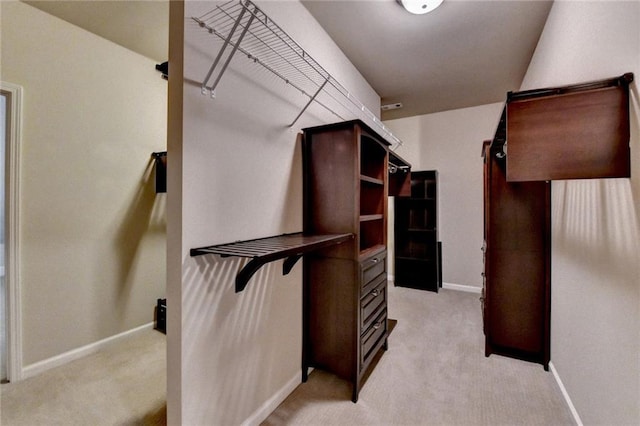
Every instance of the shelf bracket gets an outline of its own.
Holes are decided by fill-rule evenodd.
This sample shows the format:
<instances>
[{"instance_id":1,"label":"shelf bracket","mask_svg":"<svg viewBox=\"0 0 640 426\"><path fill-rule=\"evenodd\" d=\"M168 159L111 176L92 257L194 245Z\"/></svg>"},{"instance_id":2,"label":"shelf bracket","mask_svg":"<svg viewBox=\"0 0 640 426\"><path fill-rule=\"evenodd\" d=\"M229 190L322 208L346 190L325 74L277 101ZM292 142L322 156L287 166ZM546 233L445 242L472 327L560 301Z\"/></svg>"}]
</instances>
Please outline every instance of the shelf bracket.
<instances>
[{"instance_id":1,"label":"shelf bracket","mask_svg":"<svg viewBox=\"0 0 640 426\"><path fill-rule=\"evenodd\" d=\"M293 127L294 125L302 115L307 109L314 101L316 98L322 91L328 82L330 78L327 78L318 89L303 108L293 121L288 127Z\"/></svg>"},{"instance_id":2,"label":"shelf bracket","mask_svg":"<svg viewBox=\"0 0 640 426\"><path fill-rule=\"evenodd\" d=\"M287 275L292 269L299 259L303 257L303 254L296 254L285 259L283 263L283 275Z\"/></svg>"},{"instance_id":3,"label":"shelf bracket","mask_svg":"<svg viewBox=\"0 0 640 426\"><path fill-rule=\"evenodd\" d=\"M152 156L155 162L155 193L167 193L167 152L165 151L163 152L153 152Z\"/></svg>"},{"instance_id":4,"label":"shelf bracket","mask_svg":"<svg viewBox=\"0 0 640 426\"><path fill-rule=\"evenodd\" d=\"M237 293L243 291L246 287L251 277L266 263L257 258L254 258L245 265L236 276L235 285L235 292Z\"/></svg>"},{"instance_id":5,"label":"shelf bracket","mask_svg":"<svg viewBox=\"0 0 640 426\"><path fill-rule=\"evenodd\" d=\"M224 43L206 76L203 82L202 89L203 94L206 94L207 89L209 89L212 98L215 98L215 90L219 82L236 52L251 25L251 24L256 14L251 14L238 39L235 43L231 43L231 40L247 9L243 7L237 18ZM229 44L232 44L233 48L222 67L211 87L207 88L206 84L210 79L222 56ZM199 21L199 25L203 27L205 26L204 22Z\"/></svg>"},{"instance_id":6,"label":"shelf bracket","mask_svg":"<svg viewBox=\"0 0 640 426\"><path fill-rule=\"evenodd\" d=\"M258 258L254 258L245 265L236 277L235 284L235 289L236 293L243 291L246 287L251 278L266 262L264 262ZM303 257L303 254L295 254L297 255L290 256L285 259L283 263L283 275L288 275L299 259Z\"/></svg>"}]
</instances>

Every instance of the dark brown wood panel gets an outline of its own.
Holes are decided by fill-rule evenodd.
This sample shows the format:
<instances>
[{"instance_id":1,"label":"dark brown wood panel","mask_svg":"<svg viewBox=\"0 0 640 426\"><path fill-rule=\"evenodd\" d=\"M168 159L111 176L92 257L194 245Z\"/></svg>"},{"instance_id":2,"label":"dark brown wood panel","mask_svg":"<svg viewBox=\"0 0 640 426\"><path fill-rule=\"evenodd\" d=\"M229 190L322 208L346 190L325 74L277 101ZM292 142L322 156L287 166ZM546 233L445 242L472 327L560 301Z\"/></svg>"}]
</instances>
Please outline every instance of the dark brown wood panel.
<instances>
[{"instance_id":1,"label":"dark brown wood panel","mask_svg":"<svg viewBox=\"0 0 640 426\"><path fill-rule=\"evenodd\" d=\"M544 349L545 299L544 294L545 270L540 265L544 265L544 252L536 251L512 250L496 250L492 253L495 260L492 264L491 273L488 279L491 284L491 296L486 307L490 310L492 319L488 326L488 332L491 337L490 342L492 346L515 348L527 352L541 354Z\"/></svg>"},{"instance_id":2,"label":"dark brown wood panel","mask_svg":"<svg viewBox=\"0 0 640 426\"><path fill-rule=\"evenodd\" d=\"M629 120L629 97L627 84L593 90L541 97L511 100L507 104L507 180L511 182L518 181L535 181L565 179L630 177Z\"/></svg>"},{"instance_id":3,"label":"dark brown wood panel","mask_svg":"<svg viewBox=\"0 0 640 426\"><path fill-rule=\"evenodd\" d=\"M358 282L358 264L351 260L316 256L305 259L305 268L308 272L308 284L307 293L308 308L306 312L308 316L307 353L306 365L331 371L343 379L352 380L354 371L353 366L357 358L357 342L359 315L354 315L353 311L359 300L359 288L353 287L352 282Z\"/></svg>"},{"instance_id":4,"label":"dark brown wood panel","mask_svg":"<svg viewBox=\"0 0 640 426\"><path fill-rule=\"evenodd\" d=\"M485 144L485 221L483 313L486 342L486 356L494 353L541 363L547 370L550 352L550 182L507 182L504 160L496 156L497 151L491 150Z\"/></svg>"},{"instance_id":5,"label":"dark brown wood panel","mask_svg":"<svg viewBox=\"0 0 640 426\"><path fill-rule=\"evenodd\" d=\"M356 137L353 131L347 129L338 131L325 133L319 133L305 139L305 179L309 186L306 192L307 200L305 217L307 224L305 231L311 233L325 233L328 229L343 230L338 232L355 232L357 220L357 193L360 183L353 177L358 173Z\"/></svg>"}]
</instances>

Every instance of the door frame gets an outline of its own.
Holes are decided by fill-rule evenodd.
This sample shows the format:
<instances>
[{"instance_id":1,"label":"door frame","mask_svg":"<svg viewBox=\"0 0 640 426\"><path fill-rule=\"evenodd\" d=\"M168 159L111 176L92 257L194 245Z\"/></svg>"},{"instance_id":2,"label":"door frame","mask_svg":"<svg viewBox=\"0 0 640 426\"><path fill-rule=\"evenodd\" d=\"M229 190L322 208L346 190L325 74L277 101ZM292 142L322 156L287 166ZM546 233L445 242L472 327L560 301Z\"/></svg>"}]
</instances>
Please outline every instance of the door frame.
<instances>
[{"instance_id":1,"label":"door frame","mask_svg":"<svg viewBox=\"0 0 640 426\"><path fill-rule=\"evenodd\" d=\"M5 281L7 304L6 310L7 330L7 379L11 382L22 380L22 332L20 274L20 253L19 248L20 236L19 227L20 213L20 156L22 129L23 87L0 80L0 91L2 95L7 97L7 112L9 116L8 122L9 126L5 150L6 163L5 176Z\"/></svg>"}]
</instances>

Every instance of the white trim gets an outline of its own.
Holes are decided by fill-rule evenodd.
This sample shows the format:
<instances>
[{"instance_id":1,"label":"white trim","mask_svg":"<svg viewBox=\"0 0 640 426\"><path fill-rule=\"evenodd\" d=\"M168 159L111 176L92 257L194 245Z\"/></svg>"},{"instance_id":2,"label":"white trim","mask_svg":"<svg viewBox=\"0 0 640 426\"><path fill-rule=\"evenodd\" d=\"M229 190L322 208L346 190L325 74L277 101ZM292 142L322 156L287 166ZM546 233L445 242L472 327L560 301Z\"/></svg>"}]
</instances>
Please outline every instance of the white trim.
<instances>
[{"instance_id":1,"label":"white trim","mask_svg":"<svg viewBox=\"0 0 640 426\"><path fill-rule=\"evenodd\" d=\"M142 331L153 328L155 323L151 322L141 326L107 338L76 349L64 353L32 364L24 368L22 372L22 378L25 379L42 373L50 369L63 365L67 363L96 352L115 343L120 340Z\"/></svg>"},{"instance_id":2,"label":"white trim","mask_svg":"<svg viewBox=\"0 0 640 426\"><path fill-rule=\"evenodd\" d=\"M264 403L249 417L242 423L242 426L252 426L261 424L301 383L301 377L300 372L297 372L288 382L269 399Z\"/></svg>"},{"instance_id":3,"label":"white trim","mask_svg":"<svg viewBox=\"0 0 640 426\"><path fill-rule=\"evenodd\" d=\"M584 426L577 411L556 369L554 365L550 361L549 367L559 387L568 406L577 425L578 426Z\"/></svg>"},{"instance_id":4,"label":"white trim","mask_svg":"<svg viewBox=\"0 0 640 426\"><path fill-rule=\"evenodd\" d=\"M476 286L464 285L451 283L447 283L443 282L442 284L442 288L445 289L457 291L468 292L472 293L481 294L482 288ZM389 282L394 282L396 276L388 274L387 278Z\"/></svg>"},{"instance_id":5,"label":"white trim","mask_svg":"<svg viewBox=\"0 0 640 426\"><path fill-rule=\"evenodd\" d=\"M19 248L20 242L20 178L20 157L22 125L23 87L0 81L0 90L9 93L11 97L10 108L11 117L10 130L5 153L7 169L5 173L7 177L5 199L6 222L5 237L5 264L7 299L7 341L8 345L7 364L7 377L9 381L17 381L21 379L22 363L22 330L21 301L21 289Z\"/></svg>"},{"instance_id":6,"label":"white trim","mask_svg":"<svg viewBox=\"0 0 640 426\"><path fill-rule=\"evenodd\" d=\"M482 288L480 287L475 286L465 285L450 283L444 283L443 281L442 288L445 289L466 292L481 294Z\"/></svg>"}]
</instances>

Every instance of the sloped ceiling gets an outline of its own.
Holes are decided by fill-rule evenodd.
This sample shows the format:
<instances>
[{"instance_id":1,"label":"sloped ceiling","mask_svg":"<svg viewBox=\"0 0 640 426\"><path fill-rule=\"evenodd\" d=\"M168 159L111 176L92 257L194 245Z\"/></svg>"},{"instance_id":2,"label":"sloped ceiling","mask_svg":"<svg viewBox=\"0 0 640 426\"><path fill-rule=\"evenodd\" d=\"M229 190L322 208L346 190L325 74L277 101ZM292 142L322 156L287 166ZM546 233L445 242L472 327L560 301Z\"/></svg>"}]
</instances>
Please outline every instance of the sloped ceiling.
<instances>
[{"instance_id":1,"label":"sloped ceiling","mask_svg":"<svg viewBox=\"0 0 640 426\"><path fill-rule=\"evenodd\" d=\"M169 1L165 0L113 0L109 1L97 0L79 0L65 1L59 0L31 1L23 0L28 4L86 30L152 59L158 62L165 62L168 58Z\"/></svg>"}]
</instances>

